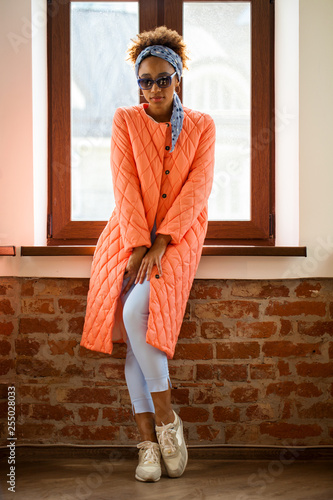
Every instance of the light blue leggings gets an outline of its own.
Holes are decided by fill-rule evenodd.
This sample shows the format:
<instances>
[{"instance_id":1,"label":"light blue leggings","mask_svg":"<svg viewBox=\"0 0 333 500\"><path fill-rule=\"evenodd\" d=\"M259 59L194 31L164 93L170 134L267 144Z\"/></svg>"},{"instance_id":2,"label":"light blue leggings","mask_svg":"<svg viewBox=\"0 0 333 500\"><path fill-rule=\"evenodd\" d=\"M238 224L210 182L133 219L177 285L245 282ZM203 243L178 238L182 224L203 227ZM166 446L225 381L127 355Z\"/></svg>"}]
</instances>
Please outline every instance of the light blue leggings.
<instances>
[{"instance_id":1,"label":"light blue leggings","mask_svg":"<svg viewBox=\"0 0 333 500\"><path fill-rule=\"evenodd\" d=\"M133 413L155 412L151 392L159 392L167 390L171 384L169 375L167 354L146 342L146 336L149 312L149 304L150 282L145 279L143 283L133 284L126 294L121 296L123 307L123 319L127 335L127 350L125 366L125 377L131 400ZM156 221L151 234L151 242L155 241ZM124 278L122 288L124 288L129 278Z\"/></svg>"}]
</instances>

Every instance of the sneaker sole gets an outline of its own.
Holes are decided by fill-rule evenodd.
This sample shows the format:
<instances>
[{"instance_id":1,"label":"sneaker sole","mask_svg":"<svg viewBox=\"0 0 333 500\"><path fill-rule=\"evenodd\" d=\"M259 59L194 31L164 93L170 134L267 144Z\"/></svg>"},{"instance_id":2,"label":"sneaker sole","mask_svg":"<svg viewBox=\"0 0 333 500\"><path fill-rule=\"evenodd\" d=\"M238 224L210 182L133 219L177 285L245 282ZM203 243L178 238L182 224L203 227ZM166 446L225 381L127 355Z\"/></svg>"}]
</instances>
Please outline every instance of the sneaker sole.
<instances>
[{"instance_id":1,"label":"sneaker sole","mask_svg":"<svg viewBox=\"0 0 333 500\"><path fill-rule=\"evenodd\" d=\"M160 477L156 479L144 479L140 477L137 475L135 475L135 479L136 479L141 482L156 482L160 480Z\"/></svg>"}]
</instances>

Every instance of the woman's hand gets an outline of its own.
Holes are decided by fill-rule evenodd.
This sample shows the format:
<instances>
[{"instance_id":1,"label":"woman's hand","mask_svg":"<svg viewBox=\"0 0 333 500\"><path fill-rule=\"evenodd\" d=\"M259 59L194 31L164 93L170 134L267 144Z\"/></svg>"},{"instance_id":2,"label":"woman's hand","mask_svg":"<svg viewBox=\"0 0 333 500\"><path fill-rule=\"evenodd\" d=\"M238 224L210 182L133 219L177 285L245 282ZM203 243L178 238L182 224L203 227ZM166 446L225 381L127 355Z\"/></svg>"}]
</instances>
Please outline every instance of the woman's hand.
<instances>
[{"instance_id":1,"label":"woman's hand","mask_svg":"<svg viewBox=\"0 0 333 500\"><path fill-rule=\"evenodd\" d=\"M156 265L158 270L159 275L162 276L162 271L161 260L166 250L168 244L171 240L171 236L168 235L158 234L155 239L154 243L147 253L142 259L141 264L139 269L135 280L135 284L139 283L142 284L147 274L147 281L151 280L150 279L151 273L154 265Z\"/></svg>"},{"instance_id":2,"label":"woman's hand","mask_svg":"<svg viewBox=\"0 0 333 500\"><path fill-rule=\"evenodd\" d=\"M122 292L123 295L125 295L135 281L137 274L140 268L141 263L144 256L147 251L147 247L144 246L134 248L126 266L124 276L125 279L129 278L129 280Z\"/></svg>"}]
</instances>

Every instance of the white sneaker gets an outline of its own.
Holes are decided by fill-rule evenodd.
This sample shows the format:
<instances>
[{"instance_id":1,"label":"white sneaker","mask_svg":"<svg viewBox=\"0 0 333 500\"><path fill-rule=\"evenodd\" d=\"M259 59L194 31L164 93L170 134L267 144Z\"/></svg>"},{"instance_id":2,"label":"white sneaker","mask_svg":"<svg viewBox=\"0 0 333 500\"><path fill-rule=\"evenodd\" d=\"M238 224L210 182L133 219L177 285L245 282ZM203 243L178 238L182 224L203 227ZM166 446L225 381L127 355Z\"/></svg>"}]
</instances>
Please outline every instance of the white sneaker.
<instances>
[{"instance_id":1,"label":"white sneaker","mask_svg":"<svg viewBox=\"0 0 333 500\"><path fill-rule=\"evenodd\" d=\"M155 426L156 433L164 463L169 477L180 477L183 473L186 467L188 459L188 453L183 433L183 423L179 416L174 411L175 418L175 422L160 426Z\"/></svg>"},{"instance_id":2,"label":"white sneaker","mask_svg":"<svg viewBox=\"0 0 333 500\"><path fill-rule=\"evenodd\" d=\"M139 448L139 463L136 470L135 478L140 481L150 481L155 482L159 480L161 476L160 451L158 443L153 442L149 441L143 441L136 446Z\"/></svg>"}]
</instances>

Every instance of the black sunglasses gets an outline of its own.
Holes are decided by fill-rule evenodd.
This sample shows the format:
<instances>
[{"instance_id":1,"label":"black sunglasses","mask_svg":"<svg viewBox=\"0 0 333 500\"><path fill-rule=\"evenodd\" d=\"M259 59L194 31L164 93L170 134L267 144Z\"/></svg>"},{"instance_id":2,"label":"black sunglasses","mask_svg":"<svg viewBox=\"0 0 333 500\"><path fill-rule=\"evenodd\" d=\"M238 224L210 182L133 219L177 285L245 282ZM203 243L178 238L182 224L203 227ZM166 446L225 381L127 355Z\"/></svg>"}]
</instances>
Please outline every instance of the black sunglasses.
<instances>
[{"instance_id":1,"label":"black sunglasses","mask_svg":"<svg viewBox=\"0 0 333 500\"><path fill-rule=\"evenodd\" d=\"M153 86L155 82L159 88L166 88L170 86L172 81L173 76L177 75L176 74L176 70L172 75L163 76L158 78L155 80L148 78L141 78L137 79L138 84L141 89L144 90L150 90Z\"/></svg>"}]
</instances>

